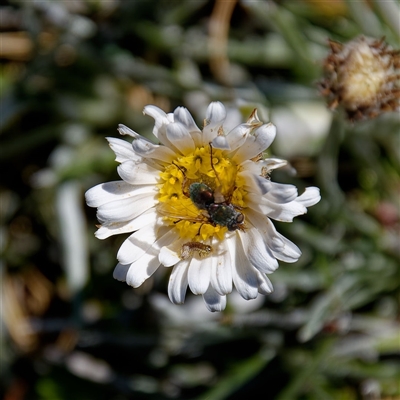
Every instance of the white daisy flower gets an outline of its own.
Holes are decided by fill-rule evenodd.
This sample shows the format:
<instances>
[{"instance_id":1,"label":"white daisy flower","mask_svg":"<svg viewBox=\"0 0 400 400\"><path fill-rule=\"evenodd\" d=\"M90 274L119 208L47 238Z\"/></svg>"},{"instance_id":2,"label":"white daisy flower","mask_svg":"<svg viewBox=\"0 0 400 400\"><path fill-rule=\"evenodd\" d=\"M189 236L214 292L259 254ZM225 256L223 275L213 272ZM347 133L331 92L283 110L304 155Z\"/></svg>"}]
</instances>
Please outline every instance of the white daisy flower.
<instances>
[{"instance_id":1,"label":"white daisy flower","mask_svg":"<svg viewBox=\"0 0 400 400\"><path fill-rule=\"evenodd\" d=\"M271 219L290 223L295 216L307 213L307 208L320 200L319 188L309 186L301 196L293 185L273 183L268 176L272 170L286 165L286 161L273 158L262 159L262 154L274 140L276 129L272 123L264 124L258 119L256 109L246 122L226 132L226 108L219 102L213 102L208 107L203 129L199 129L187 109L179 107L172 113L167 114L155 106L146 106L143 112L156 120L153 132L160 144L155 144L123 125L119 125L119 133L133 137L133 144L114 138L107 138L119 164L118 172L122 180L98 185L86 192L86 201L89 206L98 208L97 217L101 225L95 235L101 240L112 235L133 232L123 243L117 255L118 262L113 277L137 288L161 266L171 269L168 290L170 300L176 304L183 304L188 286L195 295L202 295L209 311L222 311L226 305L226 296L235 288L244 299L255 299L259 293L268 294L273 290L268 275L278 268L278 260L295 263L301 255L299 248L276 231Z\"/></svg>"}]
</instances>

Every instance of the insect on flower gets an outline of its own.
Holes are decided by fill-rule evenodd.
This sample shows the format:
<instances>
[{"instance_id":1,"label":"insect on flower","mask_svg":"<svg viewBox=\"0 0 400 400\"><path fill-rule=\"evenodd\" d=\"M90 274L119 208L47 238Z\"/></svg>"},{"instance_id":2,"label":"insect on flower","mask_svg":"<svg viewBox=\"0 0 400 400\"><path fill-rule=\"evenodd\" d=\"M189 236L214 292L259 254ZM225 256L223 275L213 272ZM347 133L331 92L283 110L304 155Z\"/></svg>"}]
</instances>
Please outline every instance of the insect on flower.
<instances>
[{"instance_id":1,"label":"insect on flower","mask_svg":"<svg viewBox=\"0 0 400 400\"><path fill-rule=\"evenodd\" d=\"M171 268L168 286L168 296L174 304L183 304L188 287L194 295L202 295L209 311L221 311L225 309L227 296L235 288L245 300L257 298L258 294L270 294L273 286L267 276L278 268L278 260L295 263L302 253L296 245L275 230L272 220L291 222L295 216L307 213L307 208L320 201L319 188L309 187L300 195L293 185L275 183L270 178L270 171L287 164L284 160L259 156L271 145L276 133L273 123L264 123L258 119L257 110L253 111L246 121L229 130L230 120L222 103L213 101L208 107L202 129L198 127L187 109L179 107L172 113L166 113L153 105L145 106L144 113L155 119L153 134L159 141L155 144L123 125L119 125L119 133L133 137L132 143L114 138L108 138L120 164L118 170L121 180L97 185L86 192L86 200L89 206L98 208L97 216L101 225L95 236L101 239L117 234L131 233L118 250L118 263L114 271L114 277L136 288L152 276L160 266Z\"/></svg>"},{"instance_id":2,"label":"insect on flower","mask_svg":"<svg viewBox=\"0 0 400 400\"><path fill-rule=\"evenodd\" d=\"M199 257L203 258L212 252L212 247L203 243L199 242L187 242L182 245L181 252L181 259L183 260L187 259L191 256L196 252L198 253Z\"/></svg>"},{"instance_id":3,"label":"insect on flower","mask_svg":"<svg viewBox=\"0 0 400 400\"><path fill-rule=\"evenodd\" d=\"M179 213L169 211L165 209L165 203L160 203L158 207L160 212L164 215L181 220L188 220L194 222L198 222L207 223L215 226L219 225L226 228L230 231L234 231L238 229L244 229L244 215L239 211L236 211L241 207L233 205L230 201L235 188L231 188L227 198L223 195L220 189L220 184L213 190L209 185L203 182L192 182L187 177L185 173L184 168L174 163L177 168L183 175L182 185L182 193L189 198L199 211L197 215L190 216L179 215ZM210 142L210 165L215 174L216 181L219 182L218 174L214 166L212 145ZM205 182L211 181L206 176ZM198 234L200 235L201 225Z\"/></svg>"}]
</instances>

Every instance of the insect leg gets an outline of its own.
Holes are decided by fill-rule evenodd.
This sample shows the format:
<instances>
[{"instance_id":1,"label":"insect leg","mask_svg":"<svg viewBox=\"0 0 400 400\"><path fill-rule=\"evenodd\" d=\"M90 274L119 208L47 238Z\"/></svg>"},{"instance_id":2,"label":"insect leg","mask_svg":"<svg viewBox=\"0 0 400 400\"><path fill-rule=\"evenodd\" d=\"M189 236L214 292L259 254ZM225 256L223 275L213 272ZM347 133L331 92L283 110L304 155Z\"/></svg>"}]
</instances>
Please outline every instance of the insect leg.
<instances>
[{"instance_id":1,"label":"insect leg","mask_svg":"<svg viewBox=\"0 0 400 400\"><path fill-rule=\"evenodd\" d=\"M173 161L172 163L180 170L183 175L184 178L182 182L182 192L186 197L190 197L190 194L187 188L188 187L187 183L188 179L187 180L186 175L184 169L178 165Z\"/></svg>"}]
</instances>

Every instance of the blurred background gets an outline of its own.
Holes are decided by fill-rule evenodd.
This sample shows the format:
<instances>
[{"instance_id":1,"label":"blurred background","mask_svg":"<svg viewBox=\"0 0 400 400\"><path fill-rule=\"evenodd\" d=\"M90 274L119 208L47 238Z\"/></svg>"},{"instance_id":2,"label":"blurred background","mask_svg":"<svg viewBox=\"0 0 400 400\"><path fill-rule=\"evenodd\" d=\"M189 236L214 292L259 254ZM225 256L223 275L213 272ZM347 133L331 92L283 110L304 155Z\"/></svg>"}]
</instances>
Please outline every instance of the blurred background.
<instances>
[{"instance_id":1,"label":"blurred background","mask_svg":"<svg viewBox=\"0 0 400 400\"><path fill-rule=\"evenodd\" d=\"M261 398L279 400L400 400L399 238L400 218L400 115L392 111L352 124L341 110L329 111L317 87L323 75L323 63L329 52L328 38L345 43L361 35L385 39L394 49L399 49L399 3L394 0L210 1L206 0L176 1L115 0L25 1L3 1L0 10L1 121L0 152L1 283L0 396L6 400L249 399L261 393ZM116 137L119 122L150 138L154 120L141 114L144 106L152 103L168 112L181 105L187 107L201 127L207 105L215 99L242 110L244 120L255 106L263 120L277 124L278 135L268 155L288 159L292 167L271 174L274 181L322 188L322 201L290 224L276 223L277 229L301 248L303 255L296 264L284 264L270 277L275 289L272 295L247 302L231 294L225 313L208 313L201 298L188 293L185 306L172 305L166 295L168 275L158 274L137 290L111 278L118 249L125 237L96 240L96 211L85 206L84 191L99 183L117 179L115 156L104 137Z\"/></svg>"}]
</instances>

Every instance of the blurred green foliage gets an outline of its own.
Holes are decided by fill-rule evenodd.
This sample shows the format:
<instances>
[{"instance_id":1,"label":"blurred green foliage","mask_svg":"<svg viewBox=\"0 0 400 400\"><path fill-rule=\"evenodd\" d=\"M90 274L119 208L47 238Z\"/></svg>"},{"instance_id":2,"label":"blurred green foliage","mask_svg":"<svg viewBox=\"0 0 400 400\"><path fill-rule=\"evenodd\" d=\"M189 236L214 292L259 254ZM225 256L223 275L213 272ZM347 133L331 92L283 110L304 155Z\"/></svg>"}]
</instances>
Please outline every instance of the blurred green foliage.
<instances>
[{"instance_id":1,"label":"blurred green foliage","mask_svg":"<svg viewBox=\"0 0 400 400\"><path fill-rule=\"evenodd\" d=\"M232 400L255 397L282 400L367 400L400 398L399 254L400 172L399 114L389 113L372 120L350 125L340 112L327 113L315 85L321 76L328 38L345 42L361 34L385 38L392 47L399 48L399 3L395 1L237 1L229 18L216 11L225 2L199 1L84 1L9 1L1 6L1 176L0 197L2 272L1 393L4 400L181 399ZM206 105L213 100L257 106L275 123L274 114L290 121L293 103L311 106L301 117L307 127L300 138L307 152L299 153L281 129L283 146L271 148L274 155L287 158L300 173L295 177L286 170L273 172L272 180L295 183L300 189L314 183L322 189L322 202L291 224L278 224L278 230L297 244L304 253L297 264L282 265L271 277L276 292L245 304L229 299L227 312L216 315L206 311L201 299L189 295L185 306L171 305L166 297L167 276L158 275L136 291L112 278L115 256L123 238L114 237L102 242L94 238L96 212L85 207L83 193L97 183L117 179L115 159L104 138L117 135L116 128L120 122L151 138L152 120L142 115L143 105L154 104L169 112L179 105L187 106L201 125ZM212 24L227 29L221 46L213 49ZM325 130L316 122L325 111L330 128ZM318 135L312 139L306 133L315 130ZM288 131L296 136L296 123Z\"/></svg>"}]
</instances>

